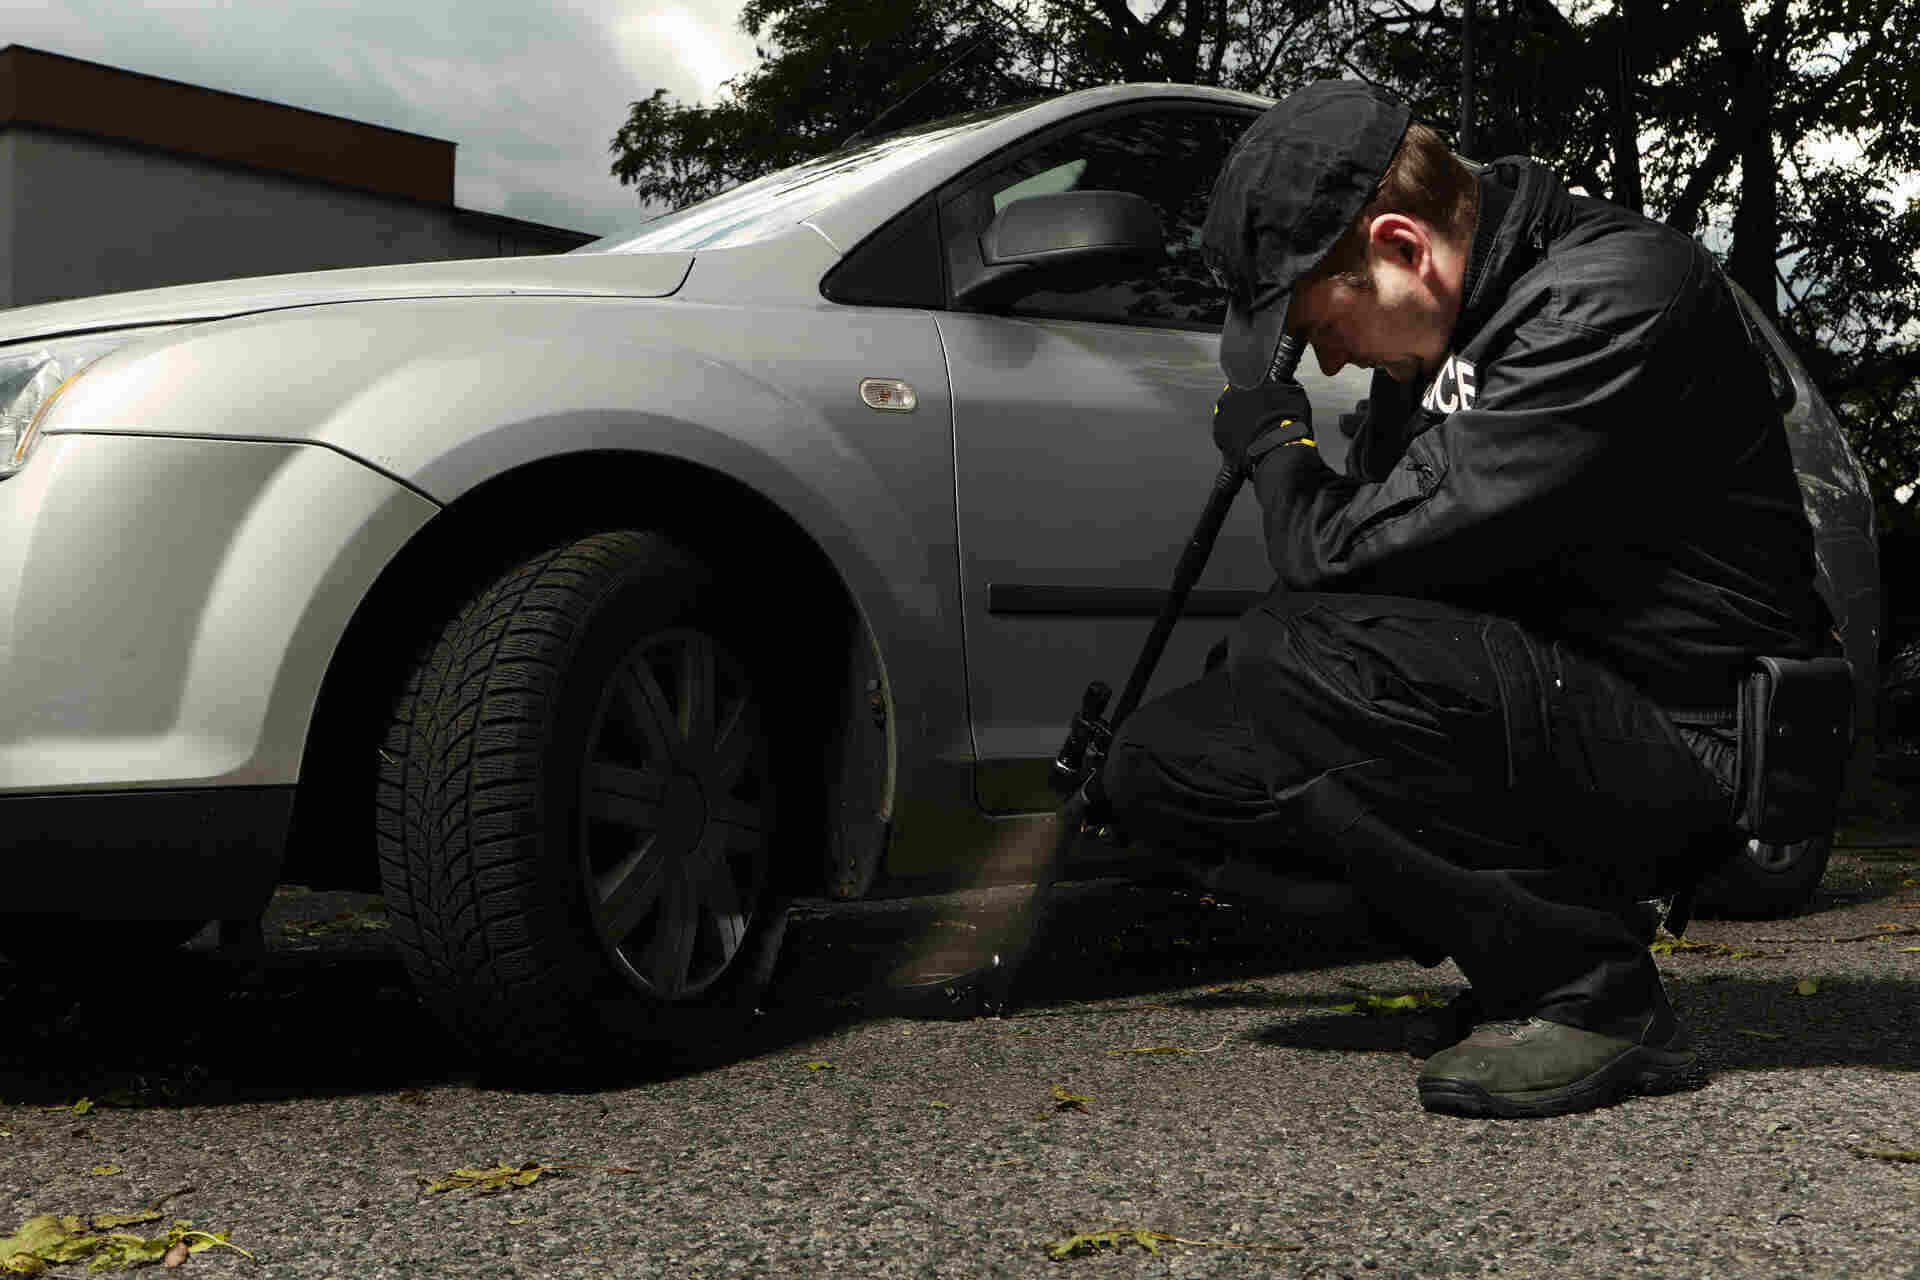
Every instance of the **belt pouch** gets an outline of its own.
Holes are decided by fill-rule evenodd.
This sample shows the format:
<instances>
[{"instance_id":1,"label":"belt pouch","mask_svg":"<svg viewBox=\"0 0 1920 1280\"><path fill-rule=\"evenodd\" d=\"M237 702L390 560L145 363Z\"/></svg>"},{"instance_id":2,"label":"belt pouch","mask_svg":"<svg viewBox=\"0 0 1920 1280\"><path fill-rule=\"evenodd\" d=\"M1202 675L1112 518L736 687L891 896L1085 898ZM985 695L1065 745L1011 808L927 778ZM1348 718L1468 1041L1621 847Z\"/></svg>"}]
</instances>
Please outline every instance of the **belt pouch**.
<instances>
[{"instance_id":1,"label":"belt pouch","mask_svg":"<svg viewBox=\"0 0 1920 1280\"><path fill-rule=\"evenodd\" d=\"M1738 703L1741 809L1736 823L1745 835L1770 844L1785 844L1829 834L1835 821L1846 760L1851 748L1854 695L1850 662L1829 656L1806 661L1762 656L1741 686Z\"/></svg>"}]
</instances>

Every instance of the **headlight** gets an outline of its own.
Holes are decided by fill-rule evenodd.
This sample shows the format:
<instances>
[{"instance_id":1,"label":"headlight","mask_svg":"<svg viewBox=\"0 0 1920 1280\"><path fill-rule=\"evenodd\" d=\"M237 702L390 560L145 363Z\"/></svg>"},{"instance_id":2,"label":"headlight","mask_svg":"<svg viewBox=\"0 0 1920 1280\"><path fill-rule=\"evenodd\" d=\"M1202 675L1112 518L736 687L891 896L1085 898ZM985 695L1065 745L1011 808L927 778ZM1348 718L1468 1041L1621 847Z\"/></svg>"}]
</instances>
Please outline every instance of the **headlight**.
<instances>
[{"instance_id":1,"label":"headlight","mask_svg":"<svg viewBox=\"0 0 1920 1280\"><path fill-rule=\"evenodd\" d=\"M0 354L0 479L14 474L23 466L39 435L39 427L55 400L88 366L112 350L152 330L121 331L57 340Z\"/></svg>"}]
</instances>

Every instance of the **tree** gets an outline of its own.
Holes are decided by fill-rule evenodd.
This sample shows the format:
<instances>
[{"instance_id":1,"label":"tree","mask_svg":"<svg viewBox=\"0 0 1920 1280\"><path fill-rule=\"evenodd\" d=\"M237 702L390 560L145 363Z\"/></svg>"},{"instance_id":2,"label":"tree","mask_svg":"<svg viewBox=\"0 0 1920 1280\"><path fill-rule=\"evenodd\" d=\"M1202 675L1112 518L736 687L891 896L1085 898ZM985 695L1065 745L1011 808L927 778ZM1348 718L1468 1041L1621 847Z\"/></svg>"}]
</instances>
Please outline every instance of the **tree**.
<instances>
[{"instance_id":1,"label":"tree","mask_svg":"<svg viewBox=\"0 0 1920 1280\"><path fill-rule=\"evenodd\" d=\"M1920 169L1920 0L1477 0L1475 146L1481 158L1524 152L1548 161L1572 183L1700 236L1723 255L1729 274L1777 318L1838 413L1875 484L1885 523L1920 527L1920 499L1901 504L1892 495L1920 476L1920 218L1913 196ZM760 39L760 62L710 106L669 101L662 90L636 104L613 141L614 173L646 200L678 205L835 147L902 97L912 97L883 127L1119 80L1175 80L1275 93L1320 75L1352 76L1391 86L1443 132L1460 119L1460 0L749 0L741 26Z\"/></svg>"},{"instance_id":2,"label":"tree","mask_svg":"<svg viewBox=\"0 0 1920 1280\"><path fill-rule=\"evenodd\" d=\"M659 90L635 104L611 144L613 174L646 202L676 207L839 146L894 105L906 107L886 128L1117 81L1156 80L1250 88L1338 73L1337 41L1349 27L1324 0L1164 0L1146 17L1121 0L749 0L741 15L741 28L756 38L760 65L730 82L715 104L683 104Z\"/></svg>"}]
</instances>

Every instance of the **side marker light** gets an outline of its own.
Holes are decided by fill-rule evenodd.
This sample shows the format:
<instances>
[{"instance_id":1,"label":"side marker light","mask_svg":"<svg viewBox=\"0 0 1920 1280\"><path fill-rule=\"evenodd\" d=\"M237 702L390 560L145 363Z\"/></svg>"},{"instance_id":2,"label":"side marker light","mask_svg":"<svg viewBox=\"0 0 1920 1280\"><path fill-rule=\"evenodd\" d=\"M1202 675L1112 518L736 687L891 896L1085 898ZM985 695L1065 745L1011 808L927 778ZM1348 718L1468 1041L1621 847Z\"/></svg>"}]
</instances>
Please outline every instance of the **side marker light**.
<instances>
[{"instance_id":1,"label":"side marker light","mask_svg":"<svg viewBox=\"0 0 1920 1280\"><path fill-rule=\"evenodd\" d=\"M859 383L860 397L866 405L875 410L893 412L912 412L917 406L917 396L913 388L906 382L898 379L878 378L866 378Z\"/></svg>"}]
</instances>

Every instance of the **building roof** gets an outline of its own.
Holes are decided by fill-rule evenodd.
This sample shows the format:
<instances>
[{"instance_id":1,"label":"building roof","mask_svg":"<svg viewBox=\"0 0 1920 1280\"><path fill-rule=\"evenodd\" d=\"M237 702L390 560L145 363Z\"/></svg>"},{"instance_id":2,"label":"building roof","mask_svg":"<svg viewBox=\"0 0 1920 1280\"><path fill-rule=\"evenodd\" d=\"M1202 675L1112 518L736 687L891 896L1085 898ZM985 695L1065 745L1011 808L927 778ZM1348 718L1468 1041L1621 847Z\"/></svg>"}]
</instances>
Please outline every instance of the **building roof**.
<instances>
[{"instance_id":1,"label":"building roof","mask_svg":"<svg viewBox=\"0 0 1920 1280\"><path fill-rule=\"evenodd\" d=\"M444 206L453 204L455 144L449 141L129 71L14 44L0 48L0 128L20 124L89 135Z\"/></svg>"}]
</instances>

